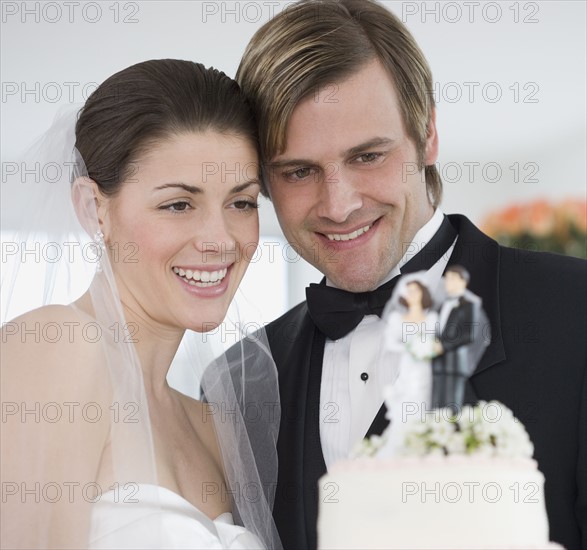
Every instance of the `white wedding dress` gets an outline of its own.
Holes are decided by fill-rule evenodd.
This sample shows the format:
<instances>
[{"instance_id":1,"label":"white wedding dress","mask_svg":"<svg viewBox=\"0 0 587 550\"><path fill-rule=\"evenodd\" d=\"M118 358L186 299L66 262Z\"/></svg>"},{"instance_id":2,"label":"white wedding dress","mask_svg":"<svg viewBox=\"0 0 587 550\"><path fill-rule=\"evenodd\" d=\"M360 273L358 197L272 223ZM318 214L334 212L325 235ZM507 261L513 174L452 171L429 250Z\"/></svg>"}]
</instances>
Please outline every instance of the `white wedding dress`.
<instances>
[{"instance_id":1,"label":"white wedding dress","mask_svg":"<svg viewBox=\"0 0 587 550\"><path fill-rule=\"evenodd\" d=\"M404 428L408 419L414 415L422 416L430 407L432 391L432 369L430 356L432 355L438 316L436 312L432 311L428 312L421 323L403 323L403 315L396 310L388 318L384 344L386 349L394 355L397 366L398 374L392 385L387 388L385 398L388 409L387 417L391 420L392 427L386 447L389 451L394 453L403 447Z\"/></svg>"},{"instance_id":2,"label":"white wedding dress","mask_svg":"<svg viewBox=\"0 0 587 550\"><path fill-rule=\"evenodd\" d=\"M103 549L171 549L175 550L200 549L239 550L260 549L264 548L260 540L253 534L243 527L235 525L231 513L225 513L212 520L177 493L159 486L141 484L139 487L141 499L120 499L118 494L112 491L102 494L99 500L93 504L89 547L94 550Z\"/></svg>"}]
</instances>

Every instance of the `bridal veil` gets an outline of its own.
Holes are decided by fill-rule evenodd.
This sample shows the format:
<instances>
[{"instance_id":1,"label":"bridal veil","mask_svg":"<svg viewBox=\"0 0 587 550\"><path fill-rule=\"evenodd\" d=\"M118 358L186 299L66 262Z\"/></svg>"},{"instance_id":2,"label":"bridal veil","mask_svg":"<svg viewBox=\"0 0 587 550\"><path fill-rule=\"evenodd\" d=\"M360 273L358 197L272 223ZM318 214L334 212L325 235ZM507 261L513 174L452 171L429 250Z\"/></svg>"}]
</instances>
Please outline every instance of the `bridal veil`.
<instances>
[{"instance_id":1,"label":"bridal veil","mask_svg":"<svg viewBox=\"0 0 587 550\"><path fill-rule=\"evenodd\" d=\"M156 507L140 508L141 487L159 486L152 429L141 366L134 344L142 335L126 320L113 271L113 262L134 262L133 243L119 243L108 250L100 235L96 209L83 159L75 148L75 126L80 106L60 112L49 131L17 162L9 163L2 186L4 215L11 227L3 227L2 312L3 334L20 340L24 354L14 365L2 364L2 546L13 548L91 548L92 509L106 493L122 507L137 503L134 520L141 519L152 548L162 547L162 524ZM276 442L280 416L276 371L261 322L244 324L239 318L238 309L232 306L223 325L207 333L186 332L171 371L174 379L181 381L181 391L206 401L208 421L213 422L223 462L226 488L211 484L201 489L214 496L219 490L230 501L235 521L256 535L268 549L281 547L271 515L277 472ZM55 353L62 353L62 364L55 372L48 372L35 350L40 342L54 346ZM68 306L89 288L93 315L88 315ZM39 321L31 324L28 316L14 316L48 304L56 304ZM108 462L114 482L104 486L95 472ZM23 383L23 372L33 372L34 383Z\"/></svg>"}]
</instances>

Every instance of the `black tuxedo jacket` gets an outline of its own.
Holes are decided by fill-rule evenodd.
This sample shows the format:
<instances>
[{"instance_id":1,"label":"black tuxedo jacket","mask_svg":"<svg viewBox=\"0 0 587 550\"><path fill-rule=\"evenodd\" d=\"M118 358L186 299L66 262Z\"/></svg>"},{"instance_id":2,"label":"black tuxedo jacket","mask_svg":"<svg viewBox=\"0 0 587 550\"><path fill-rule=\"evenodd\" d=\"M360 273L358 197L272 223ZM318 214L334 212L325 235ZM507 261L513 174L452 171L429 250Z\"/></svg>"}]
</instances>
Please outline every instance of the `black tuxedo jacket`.
<instances>
[{"instance_id":1,"label":"black tuxedo jacket","mask_svg":"<svg viewBox=\"0 0 587 550\"><path fill-rule=\"evenodd\" d=\"M445 352L454 350L454 349L471 343L472 330L470 328L473 322L473 304L462 297L458 300L458 304L450 312L448 316L444 327L439 337L441 343ZM443 311L441 307L439 314Z\"/></svg>"},{"instance_id":2,"label":"black tuxedo jacket","mask_svg":"<svg viewBox=\"0 0 587 550\"><path fill-rule=\"evenodd\" d=\"M535 447L535 458L546 479L545 496L550 528L550 538L568 549L587 547L587 262L573 258L502 247L482 233L464 216L452 215L448 217L460 236L448 264L462 264L471 274L470 290L481 298L492 328L492 339L467 387L466 402L497 400L509 407L525 426ZM266 327L270 345L278 368L282 414L278 443L279 469L274 515L285 549L314 549L317 543L316 528L318 504L317 488L318 478L326 472L319 436L319 388L308 380L311 344L318 335L303 302ZM385 426L384 410L380 410L368 433L380 433Z\"/></svg>"},{"instance_id":3,"label":"black tuxedo jacket","mask_svg":"<svg viewBox=\"0 0 587 550\"><path fill-rule=\"evenodd\" d=\"M441 372L459 374L468 374L467 366L467 361L468 355L464 349L465 346L471 343L473 334L472 323L473 325L473 304L462 296L458 301L458 305L451 310L448 316L444 327L438 336L444 352L439 356L433 359L433 372ZM480 332L479 337L484 337ZM439 315L442 310L442 306L439 313Z\"/></svg>"}]
</instances>

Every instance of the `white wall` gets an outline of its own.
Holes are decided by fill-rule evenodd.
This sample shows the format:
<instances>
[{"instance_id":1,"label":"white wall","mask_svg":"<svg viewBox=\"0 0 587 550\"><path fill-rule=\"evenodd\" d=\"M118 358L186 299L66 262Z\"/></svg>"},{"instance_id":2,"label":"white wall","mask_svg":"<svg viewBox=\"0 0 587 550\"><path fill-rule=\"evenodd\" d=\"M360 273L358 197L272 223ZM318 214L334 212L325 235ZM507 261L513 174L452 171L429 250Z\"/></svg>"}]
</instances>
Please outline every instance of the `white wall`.
<instances>
[{"instance_id":1,"label":"white wall","mask_svg":"<svg viewBox=\"0 0 587 550\"><path fill-rule=\"evenodd\" d=\"M495 2L392 2L384 3L407 23L427 56L434 74L438 104L438 125L441 141L440 167L446 178L443 208L446 212L463 212L478 222L488 210L510 202L540 197L585 196L586 106L586 5L583 1ZM82 102L97 84L116 71L141 60L170 57L194 60L217 67L233 77L247 42L258 27L287 2L263 1L220 2L200 1L107 1L98 2L2 2L1 70L2 76L1 130L2 162L8 162L49 125L58 106L71 100ZM307 280L317 280L316 272L299 261L287 261L290 287L281 291L285 297L279 309L303 299L303 288ZM260 211L263 234L270 238L281 234L271 207L267 202ZM518 162L520 169L517 184L511 166ZM267 288L267 279L259 283ZM470 182L471 168L476 167Z\"/></svg>"}]
</instances>

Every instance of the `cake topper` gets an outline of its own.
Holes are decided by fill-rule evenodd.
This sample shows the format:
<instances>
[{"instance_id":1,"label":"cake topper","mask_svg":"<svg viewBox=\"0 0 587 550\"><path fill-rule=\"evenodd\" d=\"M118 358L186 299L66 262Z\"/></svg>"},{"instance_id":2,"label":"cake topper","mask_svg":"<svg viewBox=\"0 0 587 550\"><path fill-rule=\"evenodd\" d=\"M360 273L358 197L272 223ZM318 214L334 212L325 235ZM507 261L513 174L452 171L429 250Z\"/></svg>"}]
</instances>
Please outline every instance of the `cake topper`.
<instances>
[{"instance_id":1,"label":"cake topper","mask_svg":"<svg viewBox=\"0 0 587 550\"><path fill-rule=\"evenodd\" d=\"M388 404L388 417L394 425L394 438L400 441L407 414L413 413L414 408L424 411L449 407L456 412L463 406L466 380L472 375L490 339L489 323L481 305L481 299L468 290L470 275L466 269L458 265L451 265L446 269L440 285L431 284L429 273L424 271L405 275L400 279L382 315L382 320L385 324L383 354L382 359L396 370L397 374L393 384L383 390Z\"/></svg>"}]
</instances>

